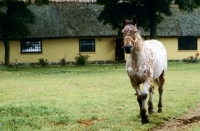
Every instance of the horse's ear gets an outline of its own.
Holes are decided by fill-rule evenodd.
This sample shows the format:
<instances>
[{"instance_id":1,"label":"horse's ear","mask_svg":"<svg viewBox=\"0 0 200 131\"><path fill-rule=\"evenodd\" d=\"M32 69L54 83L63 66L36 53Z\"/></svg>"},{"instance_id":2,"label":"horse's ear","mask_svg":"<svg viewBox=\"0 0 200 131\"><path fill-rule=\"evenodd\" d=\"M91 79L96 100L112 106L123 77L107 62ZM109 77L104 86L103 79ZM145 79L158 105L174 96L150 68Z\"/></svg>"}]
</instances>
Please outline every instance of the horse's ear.
<instances>
[{"instance_id":1,"label":"horse's ear","mask_svg":"<svg viewBox=\"0 0 200 131\"><path fill-rule=\"evenodd\" d=\"M135 25L136 27L137 22L137 18L134 14L133 18L132 22L133 20L133 25Z\"/></svg>"},{"instance_id":2,"label":"horse's ear","mask_svg":"<svg viewBox=\"0 0 200 131\"><path fill-rule=\"evenodd\" d=\"M123 18L122 22L123 20L123 25L125 26L126 25L126 21L124 16Z\"/></svg>"}]
</instances>

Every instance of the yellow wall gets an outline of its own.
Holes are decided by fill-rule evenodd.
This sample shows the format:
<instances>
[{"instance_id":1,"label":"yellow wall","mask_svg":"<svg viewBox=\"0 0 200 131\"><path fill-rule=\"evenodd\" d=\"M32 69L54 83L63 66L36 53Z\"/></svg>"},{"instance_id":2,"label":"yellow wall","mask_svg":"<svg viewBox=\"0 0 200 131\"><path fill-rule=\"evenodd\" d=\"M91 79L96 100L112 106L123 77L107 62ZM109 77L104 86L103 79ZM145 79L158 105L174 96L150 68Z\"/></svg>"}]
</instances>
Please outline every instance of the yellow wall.
<instances>
[{"instance_id":1,"label":"yellow wall","mask_svg":"<svg viewBox=\"0 0 200 131\"><path fill-rule=\"evenodd\" d=\"M20 46L20 41L18 40L11 40L10 43L11 47L10 48L10 61L11 63L15 63L15 57L17 57L18 61L18 63L32 63L38 62L38 58L43 58L48 59L48 62L57 62L64 57L65 57L68 62L71 61L75 61L74 59L77 54L78 56L79 50L79 39L77 38L60 38L58 39L43 39L42 42L42 53L21 53ZM81 52L82 54L86 54L90 56L88 61L114 61L115 59L115 37L109 37L104 38L96 38L95 41L95 52ZM195 53L200 52L200 38L198 38L198 46L197 44L198 50L192 51L179 51L178 48L178 39L176 38L158 38L158 40L162 42L166 48L167 52L167 56L168 60L181 60L190 56L195 56ZM3 43L4 42L0 41L0 61L4 61L4 48ZM127 58L127 54L126 57L124 58Z\"/></svg>"},{"instance_id":2,"label":"yellow wall","mask_svg":"<svg viewBox=\"0 0 200 131\"><path fill-rule=\"evenodd\" d=\"M190 50L192 51L188 50L178 50L178 39L176 38L158 38L157 40L161 41L165 47L167 51L167 59L170 60L183 60L181 59L186 58L190 56L196 56L194 55L198 52L200 52L200 39L197 40L197 50Z\"/></svg>"},{"instance_id":3,"label":"yellow wall","mask_svg":"<svg viewBox=\"0 0 200 131\"><path fill-rule=\"evenodd\" d=\"M100 60L104 61L105 59L105 61L109 60L113 60L114 62L115 58L115 38L98 38L96 40L95 38L95 43L96 43L95 47L95 51L96 52L86 53L87 54L91 57L88 59L92 61Z\"/></svg>"},{"instance_id":4,"label":"yellow wall","mask_svg":"<svg viewBox=\"0 0 200 131\"><path fill-rule=\"evenodd\" d=\"M167 59L170 60L182 60L184 58L188 58L190 56L195 56L195 55L198 51L200 54L200 38L198 38L197 43L197 50L190 50L192 51L188 50L178 50L178 38L174 38L176 37L172 38L157 38L157 41L158 39L161 43L162 42L166 49L167 53ZM128 55L126 53L125 59L127 59Z\"/></svg>"},{"instance_id":5,"label":"yellow wall","mask_svg":"<svg viewBox=\"0 0 200 131\"><path fill-rule=\"evenodd\" d=\"M58 39L43 39L42 42L42 53L21 53L20 46L20 41L18 40L11 40L10 43L10 61L11 63L15 63L15 57L17 57L18 63L32 63L38 62L38 59L41 58L48 59L48 62L57 62L64 57L65 57L68 62L71 61L75 61L75 56L78 55L79 51L79 39L77 38L60 38ZM95 41L95 52L79 52L82 54L86 54L90 56L88 61L114 61L115 59L115 43L114 38L96 38ZM4 48L3 43L4 42L0 41L0 61L4 61Z\"/></svg>"}]
</instances>

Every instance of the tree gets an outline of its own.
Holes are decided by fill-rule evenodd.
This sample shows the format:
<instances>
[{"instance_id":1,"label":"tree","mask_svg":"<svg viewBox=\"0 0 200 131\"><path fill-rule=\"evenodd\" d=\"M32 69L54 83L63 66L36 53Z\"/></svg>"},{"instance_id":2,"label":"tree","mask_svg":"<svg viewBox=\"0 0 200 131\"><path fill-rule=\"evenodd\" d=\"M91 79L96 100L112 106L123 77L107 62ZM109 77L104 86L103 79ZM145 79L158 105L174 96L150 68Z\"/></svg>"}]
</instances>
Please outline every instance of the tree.
<instances>
[{"instance_id":1,"label":"tree","mask_svg":"<svg viewBox=\"0 0 200 131\"><path fill-rule=\"evenodd\" d=\"M28 7L29 6L32 4L36 4L36 5L40 6L44 4L48 4L48 0L36 0L33 2L30 0L25 1L9 0L0 0L0 35L2 38L4 45L5 49L4 62L6 66L9 66L10 64L10 46L9 39L12 38L23 38L28 36L32 33L31 32L29 28L29 25L34 23L35 21L35 16Z\"/></svg>"},{"instance_id":2,"label":"tree","mask_svg":"<svg viewBox=\"0 0 200 131\"><path fill-rule=\"evenodd\" d=\"M122 25L121 23L122 17L124 17L130 19L135 15L137 16L139 23L138 21L139 26L143 26L142 27L147 30L150 29L150 39L156 39L157 35L156 34L157 27L157 23L159 23L164 19L163 15L168 16L172 15L172 13L170 9L170 6L172 2L176 2L173 4L177 4L180 10L189 11L189 12L193 11L193 9L198 7L200 5L200 1L198 0L174 0L176 1L168 0L123 0L122 3L119 3L119 0L97 0L98 4L104 5L104 9L103 10L98 17L98 21L103 21L104 24L108 24L112 25L113 29L122 29Z\"/></svg>"}]
</instances>

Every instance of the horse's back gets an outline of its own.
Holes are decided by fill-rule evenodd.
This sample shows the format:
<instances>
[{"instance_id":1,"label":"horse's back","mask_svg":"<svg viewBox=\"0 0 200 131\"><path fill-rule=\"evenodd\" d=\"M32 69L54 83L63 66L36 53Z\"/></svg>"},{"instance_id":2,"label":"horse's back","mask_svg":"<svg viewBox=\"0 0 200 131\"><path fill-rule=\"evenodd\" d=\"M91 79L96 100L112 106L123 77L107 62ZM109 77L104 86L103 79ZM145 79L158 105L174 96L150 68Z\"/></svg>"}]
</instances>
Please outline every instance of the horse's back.
<instances>
[{"instance_id":1,"label":"horse's back","mask_svg":"<svg viewBox=\"0 0 200 131\"><path fill-rule=\"evenodd\" d=\"M167 55L166 50L164 46L160 41L154 40L146 40L145 43L147 48L148 48L152 51L154 62L154 70L153 77L154 79L159 77L163 71L166 72L167 68Z\"/></svg>"}]
</instances>

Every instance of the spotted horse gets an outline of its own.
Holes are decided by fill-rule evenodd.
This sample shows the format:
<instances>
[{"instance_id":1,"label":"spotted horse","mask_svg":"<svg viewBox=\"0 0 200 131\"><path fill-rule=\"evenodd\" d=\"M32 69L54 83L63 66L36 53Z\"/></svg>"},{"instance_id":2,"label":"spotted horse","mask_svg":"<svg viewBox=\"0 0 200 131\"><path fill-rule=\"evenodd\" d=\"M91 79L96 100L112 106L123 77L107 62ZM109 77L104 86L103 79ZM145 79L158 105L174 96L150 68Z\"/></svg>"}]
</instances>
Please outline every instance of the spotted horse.
<instances>
[{"instance_id":1,"label":"spotted horse","mask_svg":"<svg viewBox=\"0 0 200 131\"><path fill-rule=\"evenodd\" d=\"M131 84L134 89L135 89L138 103L139 103L140 111L141 123L145 124L149 122L148 116L146 113L146 106L145 108L147 96L149 94L148 106L148 110L149 114L155 113L154 112L152 100L153 92L154 89L153 84L154 81L158 87L159 94L158 109L158 113L162 113L162 100L163 86L165 81L164 77L167 69L167 57L166 50L162 43L158 41L153 39L144 41L138 32L136 24L137 24L137 18L134 16L132 20L126 20L124 17L123 20L124 27L122 31L123 35L124 44L124 48L126 53L129 54L126 63L126 71L130 79ZM140 84L143 84L143 88L141 92L140 88Z\"/></svg>"}]
</instances>

